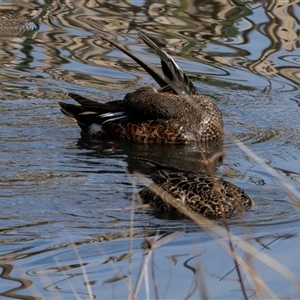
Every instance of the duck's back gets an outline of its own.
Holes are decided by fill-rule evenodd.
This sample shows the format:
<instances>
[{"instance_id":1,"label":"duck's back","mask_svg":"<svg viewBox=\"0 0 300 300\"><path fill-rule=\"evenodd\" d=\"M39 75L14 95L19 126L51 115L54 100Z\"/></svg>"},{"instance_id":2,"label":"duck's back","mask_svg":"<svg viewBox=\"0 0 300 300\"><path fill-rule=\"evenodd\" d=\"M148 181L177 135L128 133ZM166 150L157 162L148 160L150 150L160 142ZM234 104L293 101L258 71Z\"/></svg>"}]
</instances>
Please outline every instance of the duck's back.
<instances>
[{"instance_id":1,"label":"duck's back","mask_svg":"<svg viewBox=\"0 0 300 300\"><path fill-rule=\"evenodd\" d=\"M148 142L150 142L152 136L159 132L161 136L161 142L172 143L176 142L187 143L199 140L204 141L208 141L221 138L223 131L223 125L222 114L212 98L204 95L181 95L161 93L157 92L153 87L143 87L125 96L124 101L125 106L131 117L129 120L136 122L134 129L139 127L140 135L148 135ZM133 136L133 139L137 139L140 137L134 137L136 134L136 130L132 130L127 126L128 131L127 134ZM159 142L157 136L155 142ZM146 129L148 123L149 130ZM153 134L150 132L153 128Z\"/></svg>"},{"instance_id":2,"label":"duck's back","mask_svg":"<svg viewBox=\"0 0 300 300\"><path fill-rule=\"evenodd\" d=\"M155 184L159 186L162 192L161 194L154 193L149 187L141 191L141 197L145 202L150 204L156 211L168 213L177 213L177 209L162 199L168 194L174 197L175 201L178 201L200 214L209 218L220 218L222 215L221 209L223 209L226 217L230 217L240 208L254 205L253 201L242 189L231 183L221 179L216 178L212 179L210 176L178 171L172 171L164 169L160 169L153 172L151 176Z\"/></svg>"}]
</instances>

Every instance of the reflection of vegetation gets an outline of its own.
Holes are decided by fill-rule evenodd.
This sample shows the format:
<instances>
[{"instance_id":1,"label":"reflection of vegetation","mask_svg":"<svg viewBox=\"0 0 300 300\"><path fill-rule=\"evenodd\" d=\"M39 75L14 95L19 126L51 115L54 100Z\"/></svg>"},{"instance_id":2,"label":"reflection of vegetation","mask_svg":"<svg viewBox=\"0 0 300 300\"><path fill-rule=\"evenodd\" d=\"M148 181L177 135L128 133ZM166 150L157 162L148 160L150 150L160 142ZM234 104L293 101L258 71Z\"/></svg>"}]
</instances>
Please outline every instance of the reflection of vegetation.
<instances>
[{"instance_id":1,"label":"reflection of vegetation","mask_svg":"<svg viewBox=\"0 0 300 300\"><path fill-rule=\"evenodd\" d=\"M13 265L9 264L1 264L2 273L1 274L1 278L6 280L12 283L10 284L15 283L17 287L8 290L3 292L1 292L1 295L5 297L17 299L25 299L26 298L21 297L19 297L18 292L21 290L28 289L32 286L33 282L30 280L22 278L14 277L10 274L14 271ZM41 300L44 298L39 297L29 296L27 296L26 299L30 300Z\"/></svg>"},{"instance_id":2,"label":"reflection of vegetation","mask_svg":"<svg viewBox=\"0 0 300 300\"><path fill-rule=\"evenodd\" d=\"M233 14L230 14L230 16L225 18L225 19L220 22L226 29L226 32L223 32L222 36L229 37L234 37L234 38L239 35L239 31L238 30L235 26L237 21L241 20L246 17L253 14L252 10L247 7L244 2L243 2L239 0L237 0L233 1L234 4L235 2L237 10L239 11Z\"/></svg>"},{"instance_id":3,"label":"reflection of vegetation","mask_svg":"<svg viewBox=\"0 0 300 300\"><path fill-rule=\"evenodd\" d=\"M5 6L0 8L0 36L5 38L20 37L31 34L32 35L38 28L38 24L36 24L30 16L26 10L24 13L24 9L15 9L15 10L7 8Z\"/></svg>"},{"instance_id":4,"label":"reflection of vegetation","mask_svg":"<svg viewBox=\"0 0 300 300\"><path fill-rule=\"evenodd\" d=\"M78 62L88 66L103 67L125 72L115 64L115 60L102 45L96 45L97 33L115 35L141 29L151 32L152 36L158 40L160 45L166 47L169 52L186 56L205 65L221 66L235 64L235 59L239 60L238 64L249 69L253 73L270 77L279 75L295 82L297 81L297 70L290 64L283 66L279 66L275 63L273 57L281 51L280 45L289 51L295 49L297 39L295 13L293 9L294 2L281 6L272 1L264 7L258 4L246 3L239 0L231 1L180 1L176 4L164 2L160 3L147 1L142 5L132 4L124 0L113 1L105 1L98 6L89 1L78 1L73 3L57 1L46 1L42 3L35 1L25 4L20 3L14 6L14 14L20 17L13 22L18 22L21 29L20 36L21 40L16 44L12 43L12 36L3 41L1 64L6 67L10 65L22 72L32 70L37 64L42 77L58 78L70 83L99 87L112 85L115 90L116 86L110 77L107 81L103 75L105 70L80 71L80 66L75 72L66 67L69 62ZM251 36L257 30L264 30L267 34L263 38L269 40L269 47L265 49L260 49L255 53L251 53L247 48ZM256 10L265 10L265 14L270 20L261 24L255 24L252 19L253 13L250 5L256 5ZM239 21L247 22L248 29L244 30L238 26ZM128 73L133 74L136 69L136 65L128 65ZM6 16L9 21L9 6L5 5L2 9L7 9ZM136 41L128 40L128 46L136 45ZM133 76L129 81L138 81L140 76ZM46 30L40 31L39 24L43 24ZM219 51L209 49L214 46L219 47ZM256 56L250 60L243 60L252 56ZM219 80L210 80L211 84ZM229 73L221 75L228 77ZM290 59L285 55L284 60ZM119 79L124 78L124 73ZM2 27L2 33L6 32ZM38 52L38 56L33 53ZM214 73L214 77L219 76Z\"/></svg>"},{"instance_id":5,"label":"reflection of vegetation","mask_svg":"<svg viewBox=\"0 0 300 300\"><path fill-rule=\"evenodd\" d=\"M282 55L281 62L283 63L289 60L289 55L280 53L284 50L292 52L297 48L297 44L299 40L299 34L296 33L296 29L298 25L298 21L296 17L296 11L294 11L298 2L297 0L291 2L282 3L275 0L266 2L265 12L269 20L261 24L256 24L254 25L262 27L264 31L262 34L267 36L270 41L269 46L262 50L257 57L249 62L245 63L245 66L254 73L263 75L271 78L279 75L293 82L297 85L299 84L299 74L298 67L291 63L290 66L276 66L273 61L277 60L279 55ZM294 61L293 57L291 60Z\"/></svg>"}]
</instances>

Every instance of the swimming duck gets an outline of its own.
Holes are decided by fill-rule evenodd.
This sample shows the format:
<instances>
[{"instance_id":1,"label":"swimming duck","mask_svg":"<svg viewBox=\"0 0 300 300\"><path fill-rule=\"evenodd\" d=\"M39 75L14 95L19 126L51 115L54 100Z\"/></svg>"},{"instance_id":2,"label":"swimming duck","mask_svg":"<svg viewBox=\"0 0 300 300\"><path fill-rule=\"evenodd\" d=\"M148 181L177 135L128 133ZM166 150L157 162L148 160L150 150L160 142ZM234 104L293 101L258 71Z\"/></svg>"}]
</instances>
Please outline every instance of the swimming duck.
<instances>
[{"instance_id":1,"label":"swimming duck","mask_svg":"<svg viewBox=\"0 0 300 300\"><path fill-rule=\"evenodd\" d=\"M175 207L162 200L166 195L170 195L174 197L176 207L176 201L180 202L194 211L208 218L213 219L221 218L222 214L219 203L219 200L226 217L231 218L239 209L254 205L253 200L246 194L244 190L233 184L225 180L219 178L211 177L207 175L194 173L178 169L174 167L168 166L144 159L152 165L151 177L154 183L159 187L161 191L160 195L151 190L150 186L143 189L140 193L141 198L145 204L149 204L157 212L164 215L181 215ZM214 191L214 183L219 191Z\"/></svg>"},{"instance_id":2,"label":"swimming duck","mask_svg":"<svg viewBox=\"0 0 300 300\"><path fill-rule=\"evenodd\" d=\"M102 103L94 101L73 93L67 94L76 101L77 105L59 102L62 113L76 121L81 128L83 133L87 133L101 138L118 139L125 139L141 143L153 143L186 144L195 141L210 141L218 138L222 135L223 129L222 115L218 107L210 97L199 94L192 82L169 55L161 49L143 33L139 31L139 36L160 58L164 78L138 58L113 41L103 37L100 38L108 42L136 61L144 70L148 72L159 85L161 89L156 89L151 86L141 87L134 91L126 94L123 100L119 100Z\"/></svg>"}]
</instances>

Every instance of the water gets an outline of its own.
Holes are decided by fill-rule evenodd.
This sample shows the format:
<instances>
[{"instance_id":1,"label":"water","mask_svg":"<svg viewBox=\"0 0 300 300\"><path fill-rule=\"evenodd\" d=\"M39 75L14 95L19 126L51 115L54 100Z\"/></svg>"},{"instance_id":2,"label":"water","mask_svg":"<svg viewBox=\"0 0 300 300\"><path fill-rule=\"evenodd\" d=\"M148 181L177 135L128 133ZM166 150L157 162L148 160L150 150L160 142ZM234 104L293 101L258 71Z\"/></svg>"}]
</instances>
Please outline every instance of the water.
<instances>
[{"instance_id":1,"label":"water","mask_svg":"<svg viewBox=\"0 0 300 300\"><path fill-rule=\"evenodd\" d=\"M99 33L117 40L149 64L159 67L159 61L137 37L137 30L142 29L170 53L193 80L199 91L213 96L224 114L226 156L223 165L218 167L217 174L239 185L254 199L256 206L247 211L243 218L230 219L230 231L242 241L235 242L237 254L252 266L270 290L264 297L298 298L300 277L299 258L299 195L291 196L291 189L299 192L300 127L299 123L300 77L299 23L300 7L297 1L240 2L214 1L200 3L196 1L73 1L1 1L0 12L0 35L1 129L0 152L1 189L0 200L0 258L1 262L0 289L1 298L28 299L121 299L136 291L138 298L200 298L231 299L243 297L232 260L213 238L215 234L202 230L190 220L168 220L159 218L148 208L141 208L132 191L142 189L144 183L131 174L134 169L149 175L149 170L133 157L140 156L194 170L199 168L197 148L190 146L139 145L123 142L107 142L81 137L79 127L61 114L56 101L67 100L66 92L75 92L100 101L122 99L125 93L145 84L153 84L152 79L125 55L98 38ZM154 251L153 256L145 255L141 246L146 237L159 238L164 234L170 234ZM248 297L257 298L259 289L245 271L242 276ZM243 143L282 178L275 177L260 162L237 146L235 141ZM244 240L258 249L250 259L240 248ZM147 266L146 275L139 289L140 265ZM275 260L266 267L266 257L262 263L259 255L266 255ZM220 234L217 240L228 247L225 234ZM132 212L132 198L136 207Z\"/></svg>"}]
</instances>

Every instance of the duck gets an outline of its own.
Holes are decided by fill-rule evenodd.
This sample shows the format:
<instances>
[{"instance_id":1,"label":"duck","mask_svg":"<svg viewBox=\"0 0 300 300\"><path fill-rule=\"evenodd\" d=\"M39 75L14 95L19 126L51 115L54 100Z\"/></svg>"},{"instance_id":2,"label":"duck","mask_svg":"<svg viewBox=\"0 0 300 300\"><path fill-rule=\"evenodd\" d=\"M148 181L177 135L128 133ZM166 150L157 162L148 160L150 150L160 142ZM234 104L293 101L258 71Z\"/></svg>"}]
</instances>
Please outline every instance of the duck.
<instances>
[{"instance_id":1,"label":"duck","mask_svg":"<svg viewBox=\"0 0 300 300\"><path fill-rule=\"evenodd\" d=\"M143 189L139 193L141 199L144 204L149 204L158 215L170 217L182 216L175 204L179 203L187 207L198 214L210 219L218 219L224 216L228 219L235 215L242 210L246 208L254 205L254 201L248 196L244 190L232 183L221 178L200 173L195 173L183 170L146 159L142 159L151 165L151 176L153 183ZM167 195L172 196L174 200L173 205L169 204L166 200Z\"/></svg>"},{"instance_id":2,"label":"duck","mask_svg":"<svg viewBox=\"0 0 300 300\"><path fill-rule=\"evenodd\" d=\"M163 76L158 73L147 64L114 41L103 36L99 38L109 43L127 55L139 64L156 82L160 87L156 89L152 86L143 86L125 95L123 100L117 100L101 103L71 92L67 94L78 104L59 102L61 112L78 123L83 134L114 140L124 139L139 143L187 144L194 142L205 142L220 139L223 132L223 124L222 113L214 101L210 96L199 94L189 77L183 72L170 55L161 49L144 33L140 31L138 34L142 41L158 55L161 61Z\"/></svg>"}]
</instances>

